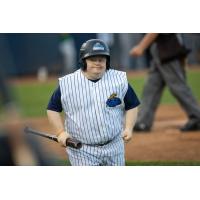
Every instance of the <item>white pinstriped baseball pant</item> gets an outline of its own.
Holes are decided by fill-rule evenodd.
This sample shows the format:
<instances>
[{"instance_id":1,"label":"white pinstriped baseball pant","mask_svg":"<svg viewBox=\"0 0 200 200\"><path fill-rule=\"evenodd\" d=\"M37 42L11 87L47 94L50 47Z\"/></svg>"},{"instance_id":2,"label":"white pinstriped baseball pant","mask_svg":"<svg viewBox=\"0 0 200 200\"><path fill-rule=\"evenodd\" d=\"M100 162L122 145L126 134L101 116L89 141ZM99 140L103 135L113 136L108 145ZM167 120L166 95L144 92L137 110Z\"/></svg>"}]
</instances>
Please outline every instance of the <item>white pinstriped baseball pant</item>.
<instances>
[{"instance_id":1,"label":"white pinstriped baseball pant","mask_svg":"<svg viewBox=\"0 0 200 200\"><path fill-rule=\"evenodd\" d=\"M85 145L80 149L75 149L68 147L67 146L67 151L70 162L72 166L124 166L125 164L125 159L124 142L121 136L119 136L109 143L105 145L101 146L97 146Z\"/></svg>"}]
</instances>

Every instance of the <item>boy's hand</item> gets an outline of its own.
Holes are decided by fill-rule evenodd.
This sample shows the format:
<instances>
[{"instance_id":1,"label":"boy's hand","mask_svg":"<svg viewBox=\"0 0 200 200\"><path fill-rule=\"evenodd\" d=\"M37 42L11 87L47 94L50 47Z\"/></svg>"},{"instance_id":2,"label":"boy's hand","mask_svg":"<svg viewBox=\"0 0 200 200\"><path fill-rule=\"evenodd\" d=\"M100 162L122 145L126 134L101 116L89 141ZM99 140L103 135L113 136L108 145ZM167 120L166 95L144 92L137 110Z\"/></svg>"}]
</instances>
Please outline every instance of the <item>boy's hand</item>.
<instances>
[{"instance_id":1,"label":"boy's hand","mask_svg":"<svg viewBox=\"0 0 200 200\"><path fill-rule=\"evenodd\" d=\"M70 138L72 137L69 135L70 134L64 131L63 131L57 136L58 138L58 142L62 145L60 146L66 147L66 141L69 137Z\"/></svg>"},{"instance_id":2,"label":"boy's hand","mask_svg":"<svg viewBox=\"0 0 200 200\"><path fill-rule=\"evenodd\" d=\"M129 142L132 138L132 130L128 129L125 129L122 134L122 136L125 142Z\"/></svg>"}]
</instances>

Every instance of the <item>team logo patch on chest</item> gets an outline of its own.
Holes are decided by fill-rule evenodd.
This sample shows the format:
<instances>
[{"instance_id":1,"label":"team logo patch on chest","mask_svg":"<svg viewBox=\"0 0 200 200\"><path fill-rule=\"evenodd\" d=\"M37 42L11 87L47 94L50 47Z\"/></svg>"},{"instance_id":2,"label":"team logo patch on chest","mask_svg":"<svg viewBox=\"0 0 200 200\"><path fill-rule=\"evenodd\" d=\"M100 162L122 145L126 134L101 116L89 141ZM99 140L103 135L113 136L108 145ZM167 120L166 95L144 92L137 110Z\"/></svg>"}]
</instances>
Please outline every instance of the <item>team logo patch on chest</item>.
<instances>
[{"instance_id":1,"label":"team logo patch on chest","mask_svg":"<svg viewBox=\"0 0 200 200\"><path fill-rule=\"evenodd\" d=\"M118 95L116 93L112 93L114 94L111 94L109 98L107 99L106 104L108 107L115 107L121 104L122 103L120 98L116 96Z\"/></svg>"}]
</instances>

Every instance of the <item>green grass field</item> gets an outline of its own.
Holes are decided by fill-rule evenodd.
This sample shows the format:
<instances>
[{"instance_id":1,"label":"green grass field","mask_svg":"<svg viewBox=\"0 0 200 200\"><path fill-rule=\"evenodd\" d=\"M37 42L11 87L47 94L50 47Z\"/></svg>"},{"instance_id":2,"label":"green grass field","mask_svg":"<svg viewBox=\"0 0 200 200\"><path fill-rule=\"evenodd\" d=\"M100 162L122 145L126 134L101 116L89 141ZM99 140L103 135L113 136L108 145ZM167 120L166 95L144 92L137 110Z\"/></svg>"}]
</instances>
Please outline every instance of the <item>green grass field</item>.
<instances>
[{"instance_id":1,"label":"green grass field","mask_svg":"<svg viewBox=\"0 0 200 200\"><path fill-rule=\"evenodd\" d=\"M57 86L57 80L56 80L46 83L29 83L17 85L14 86L14 90L16 94L20 108L21 108L22 114L25 117L39 117L46 116L46 109L49 99L50 98L53 91ZM187 75L188 81L189 84L192 89L193 93L198 100L199 102L200 100L200 88L199 90L200 82L200 71L189 71ZM142 91L145 81L146 76L142 76L144 77L137 77L133 79L129 79L129 82L133 87L135 91L139 98L141 98ZM161 104L173 104L177 103L175 98L171 95L168 89L165 89L164 94L161 100Z\"/></svg>"},{"instance_id":2,"label":"green grass field","mask_svg":"<svg viewBox=\"0 0 200 200\"><path fill-rule=\"evenodd\" d=\"M199 102L200 100L200 88L199 90L200 82L200 71L188 71L187 75L187 79L188 83L191 88L193 92L193 93L198 100ZM145 77L130 79L129 82L134 87L135 91L138 95L140 97L141 97L146 77L145 75ZM176 99L172 96L167 88L166 88L163 95L161 100L161 104L173 104L177 103Z\"/></svg>"},{"instance_id":3,"label":"green grass field","mask_svg":"<svg viewBox=\"0 0 200 200\"><path fill-rule=\"evenodd\" d=\"M200 161L126 161L126 166L200 166ZM70 164L68 160L58 160L54 161L54 162L56 166L70 166Z\"/></svg>"}]
</instances>

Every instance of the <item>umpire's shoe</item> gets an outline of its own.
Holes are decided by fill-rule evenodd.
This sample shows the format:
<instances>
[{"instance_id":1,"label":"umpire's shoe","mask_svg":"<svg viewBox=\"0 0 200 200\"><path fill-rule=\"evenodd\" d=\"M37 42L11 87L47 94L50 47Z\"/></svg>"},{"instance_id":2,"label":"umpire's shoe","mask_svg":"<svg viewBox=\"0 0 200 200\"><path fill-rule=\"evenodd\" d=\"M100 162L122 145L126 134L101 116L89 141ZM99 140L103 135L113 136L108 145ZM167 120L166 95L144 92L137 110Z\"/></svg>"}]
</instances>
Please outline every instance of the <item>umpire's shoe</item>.
<instances>
[{"instance_id":1,"label":"umpire's shoe","mask_svg":"<svg viewBox=\"0 0 200 200\"><path fill-rule=\"evenodd\" d=\"M135 132L150 132L150 126L149 128L146 124L142 123L136 123L133 130Z\"/></svg>"},{"instance_id":2,"label":"umpire's shoe","mask_svg":"<svg viewBox=\"0 0 200 200\"><path fill-rule=\"evenodd\" d=\"M200 120L198 119L192 119L190 120L182 127L179 129L183 132L196 131L200 131Z\"/></svg>"}]
</instances>

